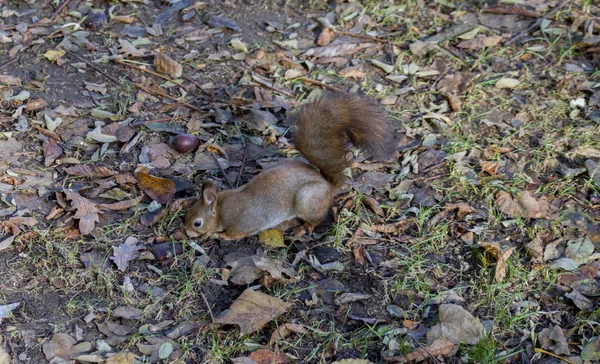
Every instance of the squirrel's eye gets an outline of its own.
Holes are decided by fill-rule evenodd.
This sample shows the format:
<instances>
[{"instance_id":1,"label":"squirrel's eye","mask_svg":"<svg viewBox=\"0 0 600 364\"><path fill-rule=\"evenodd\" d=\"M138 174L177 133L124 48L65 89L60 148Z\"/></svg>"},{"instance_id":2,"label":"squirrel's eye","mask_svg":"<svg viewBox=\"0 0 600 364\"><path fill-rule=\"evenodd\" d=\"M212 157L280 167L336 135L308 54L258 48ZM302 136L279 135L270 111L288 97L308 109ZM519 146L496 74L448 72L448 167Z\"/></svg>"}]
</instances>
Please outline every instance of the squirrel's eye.
<instances>
[{"instance_id":1,"label":"squirrel's eye","mask_svg":"<svg viewBox=\"0 0 600 364\"><path fill-rule=\"evenodd\" d=\"M196 227L200 227L202 224L202 220L198 220L194 222L194 226Z\"/></svg>"}]
</instances>

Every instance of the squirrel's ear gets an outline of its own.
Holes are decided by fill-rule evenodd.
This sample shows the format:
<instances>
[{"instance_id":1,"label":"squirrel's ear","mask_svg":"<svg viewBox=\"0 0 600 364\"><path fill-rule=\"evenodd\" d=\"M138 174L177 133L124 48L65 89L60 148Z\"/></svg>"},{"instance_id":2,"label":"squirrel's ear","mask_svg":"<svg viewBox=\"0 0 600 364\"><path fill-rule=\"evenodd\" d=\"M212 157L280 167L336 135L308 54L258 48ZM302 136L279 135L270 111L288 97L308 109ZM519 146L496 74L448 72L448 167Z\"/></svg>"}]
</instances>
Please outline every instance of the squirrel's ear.
<instances>
[{"instance_id":1,"label":"squirrel's ear","mask_svg":"<svg viewBox=\"0 0 600 364\"><path fill-rule=\"evenodd\" d=\"M217 196L216 189L213 184L208 184L203 188L202 195L202 199L203 203L208 209L209 214L214 215L215 215L216 208L217 202Z\"/></svg>"}]
</instances>

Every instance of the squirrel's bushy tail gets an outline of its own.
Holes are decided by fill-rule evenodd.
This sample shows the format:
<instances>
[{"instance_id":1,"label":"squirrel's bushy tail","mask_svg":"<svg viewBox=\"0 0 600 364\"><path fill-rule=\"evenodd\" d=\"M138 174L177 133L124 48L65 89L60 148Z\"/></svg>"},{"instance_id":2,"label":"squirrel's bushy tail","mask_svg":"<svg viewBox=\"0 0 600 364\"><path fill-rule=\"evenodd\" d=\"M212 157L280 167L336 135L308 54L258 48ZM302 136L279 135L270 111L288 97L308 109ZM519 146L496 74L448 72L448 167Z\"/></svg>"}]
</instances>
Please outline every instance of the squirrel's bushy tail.
<instances>
[{"instance_id":1,"label":"squirrel's bushy tail","mask_svg":"<svg viewBox=\"0 0 600 364\"><path fill-rule=\"evenodd\" d=\"M301 107L297 121L297 128L294 136L295 146L311 164L319 169L324 177L335 186L340 186L344 180L343 170L351 163L347 156L348 148L348 141L363 150L369 153L378 160L386 160L390 158L395 150L394 138L386 119L386 114L378 105L362 96L342 93L329 93L320 98Z\"/></svg>"}]
</instances>

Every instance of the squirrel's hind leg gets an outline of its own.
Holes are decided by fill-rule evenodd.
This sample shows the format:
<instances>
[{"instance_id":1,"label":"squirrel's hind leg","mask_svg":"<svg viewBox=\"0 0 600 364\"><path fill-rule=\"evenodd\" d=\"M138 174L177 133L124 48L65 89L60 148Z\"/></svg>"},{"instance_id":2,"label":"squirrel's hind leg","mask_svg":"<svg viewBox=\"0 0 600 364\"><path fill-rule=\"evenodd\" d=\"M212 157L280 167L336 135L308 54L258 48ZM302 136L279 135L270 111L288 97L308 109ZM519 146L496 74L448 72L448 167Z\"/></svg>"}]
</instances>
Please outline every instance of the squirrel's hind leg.
<instances>
[{"instance_id":1,"label":"squirrel's hind leg","mask_svg":"<svg viewBox=\"0 0 600 364\"><path fill-rule=\"evenodd\" d=\"M329 183L322 181L318 181L306 184L300 189L298 191L295 196L295 208L296 216L305 222L302 228L306 234L310 235L315 226L316 226L327 217L327 215L332 204L332 199L333 197Z\"/></svg>"}]
</instances>

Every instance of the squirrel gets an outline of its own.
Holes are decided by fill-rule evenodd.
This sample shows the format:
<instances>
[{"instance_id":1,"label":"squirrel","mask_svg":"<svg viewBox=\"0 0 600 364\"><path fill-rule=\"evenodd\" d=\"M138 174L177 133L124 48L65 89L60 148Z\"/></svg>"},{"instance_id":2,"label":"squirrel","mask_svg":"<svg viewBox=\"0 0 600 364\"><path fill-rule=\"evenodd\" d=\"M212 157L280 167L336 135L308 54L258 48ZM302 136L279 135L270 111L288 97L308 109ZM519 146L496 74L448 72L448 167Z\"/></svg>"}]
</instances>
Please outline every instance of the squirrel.
<instances>
[{"instance_id":1,"label":"squirrel","mask_svg":"<svg viewBox=\"0 0 600 364\"><path fill-rule=\"evenodd\" d=\"M384 111L372 101L362 96L340 92L331 93L302 106L299 111L294 134L294 146L310 164L298 161L289 161L263 171L247 184L235 189L220 191L211 183L205 183L199 199L185 215L185 233L192 238L208 233L215 233L218 237L229 240L236 240L278 227L295 218L302 220L304 233L311 234L313 229L327 216L333 204L334 197L345 181L344 171L350 164L348 141L371 154L376 160L387 161L396 155L395 142Z\"/></svg>"}]
</instances>

